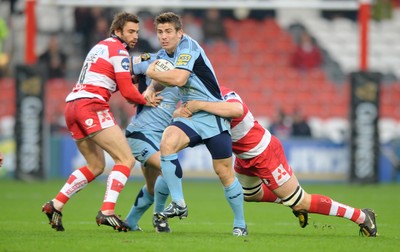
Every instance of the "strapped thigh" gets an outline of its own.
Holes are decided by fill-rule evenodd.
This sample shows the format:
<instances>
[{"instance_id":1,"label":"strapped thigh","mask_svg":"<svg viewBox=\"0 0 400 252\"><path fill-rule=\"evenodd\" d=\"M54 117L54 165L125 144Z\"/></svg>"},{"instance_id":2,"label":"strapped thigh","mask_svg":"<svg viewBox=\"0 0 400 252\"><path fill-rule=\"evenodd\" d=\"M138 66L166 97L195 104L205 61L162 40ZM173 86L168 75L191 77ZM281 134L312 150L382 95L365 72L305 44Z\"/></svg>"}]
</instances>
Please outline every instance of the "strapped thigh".
<instances>
[{"instance_id":1,"label":"strapped thigh","mask_svg":"<svg viewBox=\"0 0 400 252\"><path fill-rule=\"evenodd\" d=\"M293 207L299 205L302 200L304 197L304 191L300 185L298 185L295 191L290 195L282 199L282 203L286 206Z\"/></svg>"}]
</instances>

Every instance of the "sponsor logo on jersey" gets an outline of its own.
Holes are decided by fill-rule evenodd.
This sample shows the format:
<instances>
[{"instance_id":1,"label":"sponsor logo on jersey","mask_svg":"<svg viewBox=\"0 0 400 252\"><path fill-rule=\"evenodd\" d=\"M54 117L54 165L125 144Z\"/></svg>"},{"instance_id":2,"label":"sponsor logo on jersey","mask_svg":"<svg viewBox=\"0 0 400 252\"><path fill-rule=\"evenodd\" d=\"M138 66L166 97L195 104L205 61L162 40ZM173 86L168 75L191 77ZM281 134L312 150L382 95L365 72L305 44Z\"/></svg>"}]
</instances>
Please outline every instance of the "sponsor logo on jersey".
<instances>
[{"instance_id":1,"label":"sponsor logo on jersey","mask_svg":"<svg viewBox=\"0 0 400 252\"><path fill-rule=\"evenodd\" d=\"M187 66L192 56L188 54L180 54L178 57L176 64L176 66Z\"/></svg>"},{"instance_id":2,"label":"sponsor logo on jersey","mask_svg":"<svg viewBox=\"0 0 400 252\"><path fill-rule=\"evenodd\" d=\"M125 50L120 49L118 52L119 55L124 55L129 56L129 53Z\"/></svg>"},{"instance_id":3,"label":"sponsor logo on jersey","mask_svg":"<svg viewBox=\"0 0 400 252\"><path fill-rule=\"evenodd\" d=\"M150 59L151 57L152 56L148 53L142 53L144 54L140 54L142 55L140 56L142 61L146 61Z\"/></svg>"},{"instance_id":4,"label":"sponsor logo on jersey","mask_svg":"<svg viewBox=\"0 0 400 252\"><path fill-rule=\"evenodd\" d=\"M123 69L128 70L129 70L130 64L129 58L125 58L121 61L121 65Z\"/></svg>"},{"instance_id":5,"label":"sponsor logo on jersey","mask_svg":"<svg viewBox=\"0 0 400 252\"><path fill-rule=\"evenodd\" d=\"M290 177L289 173L285 170L282 164L280 164L276 169L272 171L272 174L278 186L280 186L286 182Z\"/></svg>"},{"instance_id":6,"label":"sponsor logo on jersey","mask_svg":"<svg viewBox=\"0 0 400 252\"><path fill-rule=\"evenodd\" d=\"M102 129L110 127L114 125L115 125L114 121L111 115L108 110L104 110L102 111L98 111L97 113L100 124Z\"/></svg>"}]
</instances>

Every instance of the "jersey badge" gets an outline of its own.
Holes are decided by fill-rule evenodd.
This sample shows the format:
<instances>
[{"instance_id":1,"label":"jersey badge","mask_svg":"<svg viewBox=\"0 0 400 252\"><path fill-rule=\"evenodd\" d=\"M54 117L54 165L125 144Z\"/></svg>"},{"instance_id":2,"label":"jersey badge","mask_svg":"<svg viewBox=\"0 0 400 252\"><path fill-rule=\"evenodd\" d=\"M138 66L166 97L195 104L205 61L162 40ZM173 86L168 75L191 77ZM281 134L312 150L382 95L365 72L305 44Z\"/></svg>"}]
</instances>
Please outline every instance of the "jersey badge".
<instances>
[{"instance_id":1,"label":"jersey badge","mask_svg":"<svg viewBox=\"0 0 400 252\"><path fill-rule=\"evenodd\" d=\"M125 58L121 61L121 65L124 70L129 70L130 64L129 58Z\"/></svg>"},{"instance_id":2,"label":"jersey badge","mask_svg":"<svg viewBox=\"0 0 400 252\"><path fill-rule=\"evenodd\" d=\"M92 126L94 121L92 120L94 119L90 118L85 120L85 124L90 127L91 126Z\"/></svg>"},{"instance_id":3,"label":"jersey badge","mask_svg":"<svg viewBox=\"0 0 400 252\"><path fill-rule=\"evenodd\" d=\"M188 54L180 54L178 57L177 61L175 65L178 66L187 66L192 56Z\"/></svg>"}]
</instances>

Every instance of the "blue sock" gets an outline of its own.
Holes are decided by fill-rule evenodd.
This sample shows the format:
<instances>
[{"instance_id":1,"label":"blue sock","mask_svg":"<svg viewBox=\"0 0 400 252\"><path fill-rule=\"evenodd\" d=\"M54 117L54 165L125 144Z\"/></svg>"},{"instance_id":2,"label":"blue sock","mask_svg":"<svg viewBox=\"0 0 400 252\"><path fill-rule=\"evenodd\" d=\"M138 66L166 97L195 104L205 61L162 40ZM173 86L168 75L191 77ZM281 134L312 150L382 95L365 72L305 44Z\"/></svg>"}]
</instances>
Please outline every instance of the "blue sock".
<instances>
[{"instance_id":1,"label":"blue sock","mask_svg":"<svg viewBox=\"0 0 400 252\"><path fill-rule=\"evenodd\" d=\"M186 206L183 195L182 182L182 176L183 174L182 169L178 160L178 155L177 153L166 156L161 156L161 168L164 179L167 184L170 191L171 197L173 202L174 202L180 206Z\"/></svg>"},{"instance_id":2,"label":"blue sock","mask_svg":"<svg viewBox=\"0 0 400 252\"><path fill-rule=\"evenodd\" d=\"M245 228L246 224L244 218L244 197L242 187L237 178L235 178L235 180L230 186L226 187L224 187L224 191L225 197L229 203L233 211L234 215L234 227L238 227Z\"/></svg>"},{"instance_id":3,"label":"blue sock","mask_svg":"<svg viewBox=\"0 0 400 252\"><path fill-rule=\"evenodd\" d=\"M154 201L154 196L150 195L146 188L146 185L144 185L136 197L136 198L135 202L126 218L126 220L129 226L134 230L137 228L137 224L139 220L148 208L152 205Z\"/></svg>"},{"instance_id":4,"label":"blue sock","mask_svg":"<svg viewBox=\"0 0 400 252\"><path fill-rule=\"evenodd\" d=\"M164 210L166 206L166 202L168 198L169 194L169 191L168 186L162 176L158 176L158 177L155 183L154 194L154 212L160 212Z\"/></svg>"}]
</instances>

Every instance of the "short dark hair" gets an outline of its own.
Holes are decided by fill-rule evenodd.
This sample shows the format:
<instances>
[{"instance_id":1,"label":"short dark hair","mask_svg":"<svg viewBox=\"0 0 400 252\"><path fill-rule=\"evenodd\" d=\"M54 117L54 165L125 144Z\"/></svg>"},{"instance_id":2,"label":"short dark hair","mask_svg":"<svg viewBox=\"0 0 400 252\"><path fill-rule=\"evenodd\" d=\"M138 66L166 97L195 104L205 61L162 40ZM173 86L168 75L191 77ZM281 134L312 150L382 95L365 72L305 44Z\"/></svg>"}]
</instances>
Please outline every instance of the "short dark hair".
<instances>
[{"instance_id":1,"label":"short dark hair","mask_svg":"<svg viewBox=\"0 0 400 252\"><path fill-rule=\"evenodd\" d=\"M176 14L172 12L164 12L166 13L162 13L156 17L154 23L156 29L159 24L162 24L169 23L173 24L176 30L177 31L183 29L182 26L183 28L181 17Z\"/></svg>"},{"instance_id":2,"label":"short dark hair","mask_svg":"<svg viewBox=\"0 0 400 252\"><path fill-rule=\"evenodd\" d=\"M129 13L125 12L122 12L115 14L109 31L110 35L114 34L116 30L123 30L123 28L127 22L139 23L139 17L134 14Z\"/></svg>"}]
</instances>

